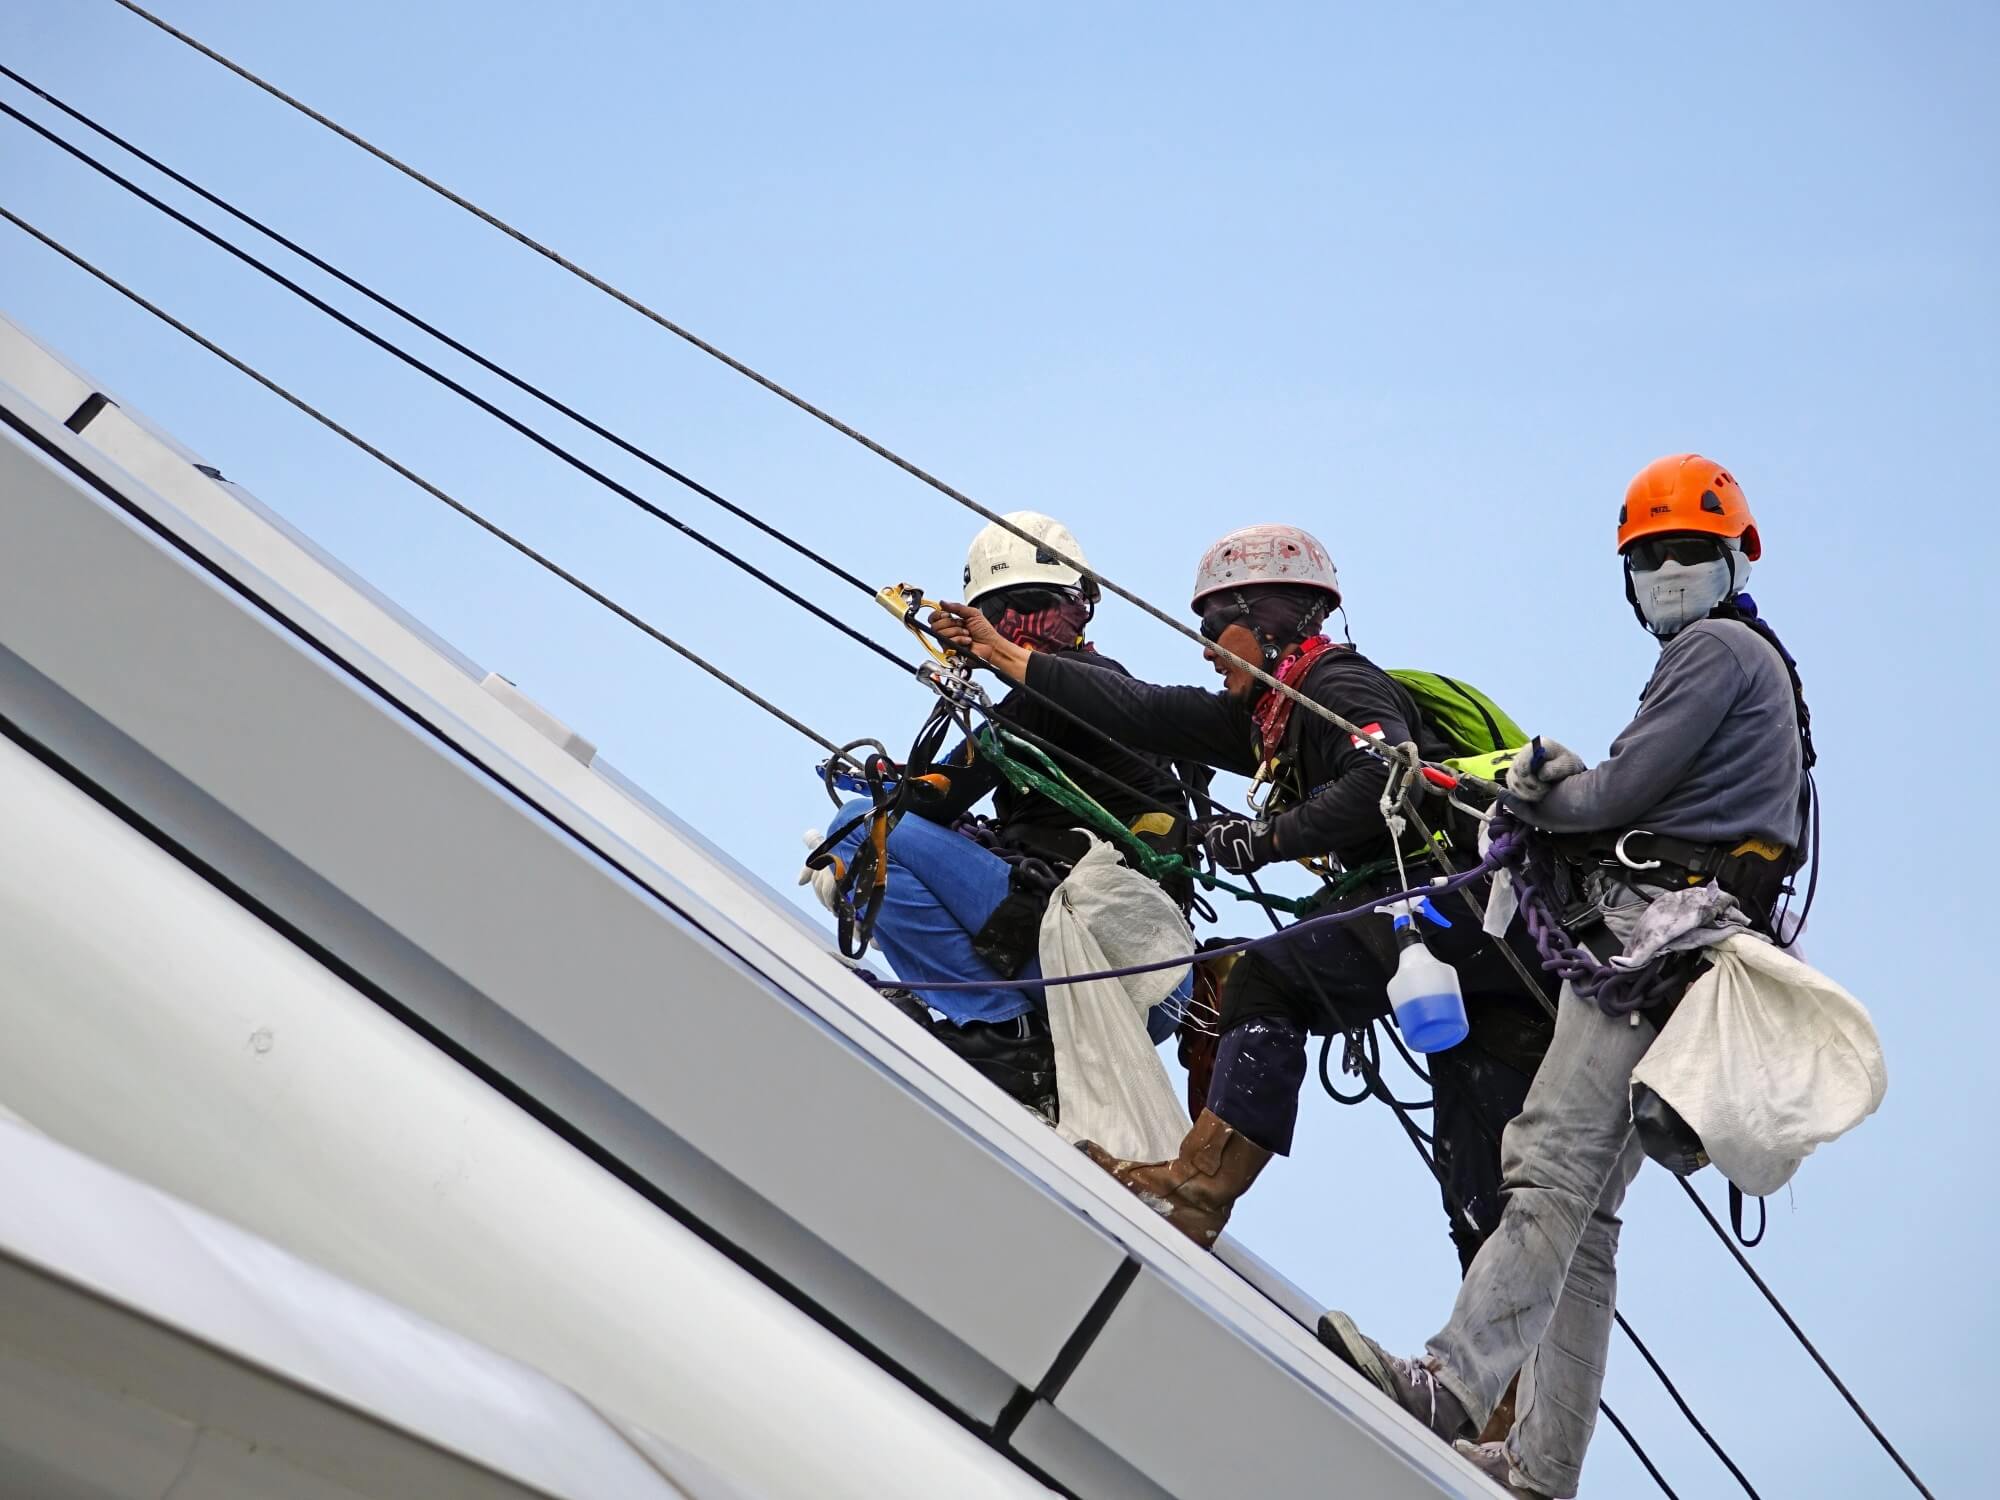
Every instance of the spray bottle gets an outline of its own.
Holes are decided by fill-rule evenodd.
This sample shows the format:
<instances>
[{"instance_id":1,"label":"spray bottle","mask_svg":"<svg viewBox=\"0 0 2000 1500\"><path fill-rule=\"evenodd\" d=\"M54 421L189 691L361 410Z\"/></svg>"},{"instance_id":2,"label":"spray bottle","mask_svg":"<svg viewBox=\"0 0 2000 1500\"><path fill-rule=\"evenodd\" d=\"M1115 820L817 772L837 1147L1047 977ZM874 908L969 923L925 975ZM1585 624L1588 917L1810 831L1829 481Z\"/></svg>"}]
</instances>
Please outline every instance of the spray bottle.
<instances>
[{"instance_id":1,"label":"spray bottle","mask_svg":"<svg viewBox=\"0 0 2000 1500\"><path fill-rule=\"evenodd\" d=\"M1404 902L1395 907L1394 928L1399 951L1397 968L1387 987L1397 1024L1407 1044L1416 1052L1433 1053L1446 1050L1466 1039L1469 1026L1458 977L1454 968L1431 953L1423 942L1417 919L1418 914L1440 926L1451 925L1426 897L1418 902Z\"/></svg>"}]
</instances>

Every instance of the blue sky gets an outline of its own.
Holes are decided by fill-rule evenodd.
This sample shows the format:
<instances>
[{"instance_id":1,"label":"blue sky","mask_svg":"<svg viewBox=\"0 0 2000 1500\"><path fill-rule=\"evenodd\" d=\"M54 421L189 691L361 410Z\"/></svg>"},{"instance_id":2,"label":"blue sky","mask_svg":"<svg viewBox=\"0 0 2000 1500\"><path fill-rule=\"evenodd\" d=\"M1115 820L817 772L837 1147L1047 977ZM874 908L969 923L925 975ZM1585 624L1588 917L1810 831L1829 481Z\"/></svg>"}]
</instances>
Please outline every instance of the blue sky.
<instances>
[{"instance_id":1,"label":"blue sky","mask_svg":"<svg viewBox=\"0 0 2000 1500\"><path fill-rule=\"evenodd\" d=\"M1058 513L1112 578L1177 606L1203 543L1246 521L1298 521L1325 538L1342 570L1358 642L1378 658L1470 677L1531 726L1599 754L1632 706L1652 652L1621 599L1610 529L1625 480L1658 453L1700 447L1742 478L1767 542L1754 590L1801 659L1823 755L1827 857L1811 952L1873 1009L1892 1079L1882 1113L1805 1165L1755 1260L1941 1495L1984 1492L1972 1355L1998 1339L1985 1117L1997 1029L1978 936L1982 750L1992 736L1989 512L1997 439L1995 11L1983 6L1396 7L519 4L156 0L170 18L995 506ZM975 522L966 514L101 0L18 0L0 9L0 57L202 181L866 576L949 588ZM606 756L788 891L815 802L809 747L7 229L0 233L0 303L432 624L600 742ZM0 198L836 737L907 738L925 703L885 667L0 120ZM1765 1495L1882 1496L1900 1481L1662 1174L1644 1174L1628 1207L1621 1304ZM1265 1176L1236 1227L1296 1280L1412 1348L1445 1316L1455 1272L1429 1181L1385 1116L1311 1101L1297 1155ZM1734 1492L1634 1355L1615 1344L1608 1393L1685 1497ZM1116 602L1097 626L1104 647L1155 680L1208 680L1190 646ZM893 644L888 618L725 517L713 531ZM1585 1474L1591 1496L1657 1493L1607 1429ZM594 460L695 520L706 506L579 437Z\"/></svg>"}]
</instances>

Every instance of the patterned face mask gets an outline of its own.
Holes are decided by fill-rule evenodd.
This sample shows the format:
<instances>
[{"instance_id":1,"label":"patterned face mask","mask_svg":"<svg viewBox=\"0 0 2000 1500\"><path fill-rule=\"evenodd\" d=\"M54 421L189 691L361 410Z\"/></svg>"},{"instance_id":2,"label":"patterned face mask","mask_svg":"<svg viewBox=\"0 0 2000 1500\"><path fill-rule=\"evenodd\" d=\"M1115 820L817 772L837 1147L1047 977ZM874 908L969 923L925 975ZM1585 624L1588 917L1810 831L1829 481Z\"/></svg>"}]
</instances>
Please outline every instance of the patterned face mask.
<instances>
[{"instance_id":1,"label":"patterned face mask","mask_svg":"<svg viewBox=\"0 0 2000 1500\"><path fill-rule=\"evenodd\" d=\"M1082 636L1093 613L1090 603L1076 592L1054 588L1021 588L990 595L980 601L980 607L998 632L1015 645L1047 651L1070 649L1082 644Z\"/></svg>"}]
</instances>

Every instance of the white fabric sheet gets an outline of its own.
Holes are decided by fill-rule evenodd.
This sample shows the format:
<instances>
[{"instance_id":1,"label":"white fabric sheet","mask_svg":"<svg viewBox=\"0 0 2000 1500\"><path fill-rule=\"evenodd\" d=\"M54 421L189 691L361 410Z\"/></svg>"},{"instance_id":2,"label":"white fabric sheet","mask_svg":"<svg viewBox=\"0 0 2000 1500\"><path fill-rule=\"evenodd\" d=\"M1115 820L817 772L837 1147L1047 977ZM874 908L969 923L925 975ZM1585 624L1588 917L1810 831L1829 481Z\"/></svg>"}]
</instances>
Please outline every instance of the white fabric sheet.
<instances>
[{"instance_id":1,"label":"white fabric sheet","mask_svg":"<svg viewBox=\"0 0 2000 1500\"><path fill-rule=\"evenodd\" d=\"M1879 1106L1887 1088L1881 1044L1864 1006L1843 988L1807 964L1757 937L1736 934L1714 946L1711 967L1691 987L1660 1036L1632 1073L1632 1082L1650 1087L1688 1122L1719 1171L1746 1194L1764 1196L1784 1185L1814 1148L1850 1130Z\"/></svg>"},{"instance_id":2,"label":"white fabric sheet","mask_svg":"<svg viewBox=\"0 0 2000 1500\"><path fill-rule=\"evenodd\" d=\"M1173 1158L1192 1124L1145 1029L1145 1013L1172 994L1190 970L1183 966L1112 980L1050 986L1045 993L1056 1062L1061 1134L1068 1140L1090 1139L1117 1157L1146 1161ZM1044 979L1128 966L1193 951L1192 932L1175 903L1154 881L1123 864L1111 844L1093 838L1092 846L1052 895L1039 930L1039 951Z\"/></svg>"}]
</instances>

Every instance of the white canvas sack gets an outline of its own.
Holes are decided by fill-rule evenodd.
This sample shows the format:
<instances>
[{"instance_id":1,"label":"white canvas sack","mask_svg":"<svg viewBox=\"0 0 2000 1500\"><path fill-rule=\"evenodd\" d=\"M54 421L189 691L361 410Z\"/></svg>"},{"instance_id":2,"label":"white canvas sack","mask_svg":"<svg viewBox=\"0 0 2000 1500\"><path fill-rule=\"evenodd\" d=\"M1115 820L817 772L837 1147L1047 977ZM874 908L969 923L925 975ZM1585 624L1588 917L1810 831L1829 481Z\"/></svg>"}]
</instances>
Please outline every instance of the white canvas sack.
<instances>
[{"instance_id":1,"label":"white canvas sack","mask_svg":"<svg viewBox=\"0 0 2000 1500\"><path fill-rule=\"evenodd\" d=\"M1052 986L1045 991L1056 1064L1061 1136L1070 1141L1090 1139L1117 1157L1146 1161L1170 1159L1192 1126L1160 1056L1145 1031L1145 1013L1173 993L1190 970L1184 966L1112 980ZM1151 879L1121 863L1111 844L1093 837L1090 849L1051 896L1039 930L1039 953L1044 979L1122 967L1191 952L1192 932L1174 901Z\"/></svg>"},{"instance_id":2,"label":"white canvas sack","mask_svg":"<svg viewBox=\"0 0 2000 1500\"><path fill-rule=\"evenodd\" d=\"M1843 988L1809 965L1756 937L1737 934L1714 946L1711 967L1692 985L1655 1043L1633 1071L1632 1082L1648 1086L1677 1111L1700 1138L1711 1161L1744 1194L1764 1197L1785 1184L1815 1147L1850 1130L1879 1106L1886 1092L1886 1070L1879 1039L1864 1006Z\"/></svg>"}]
</instances>

